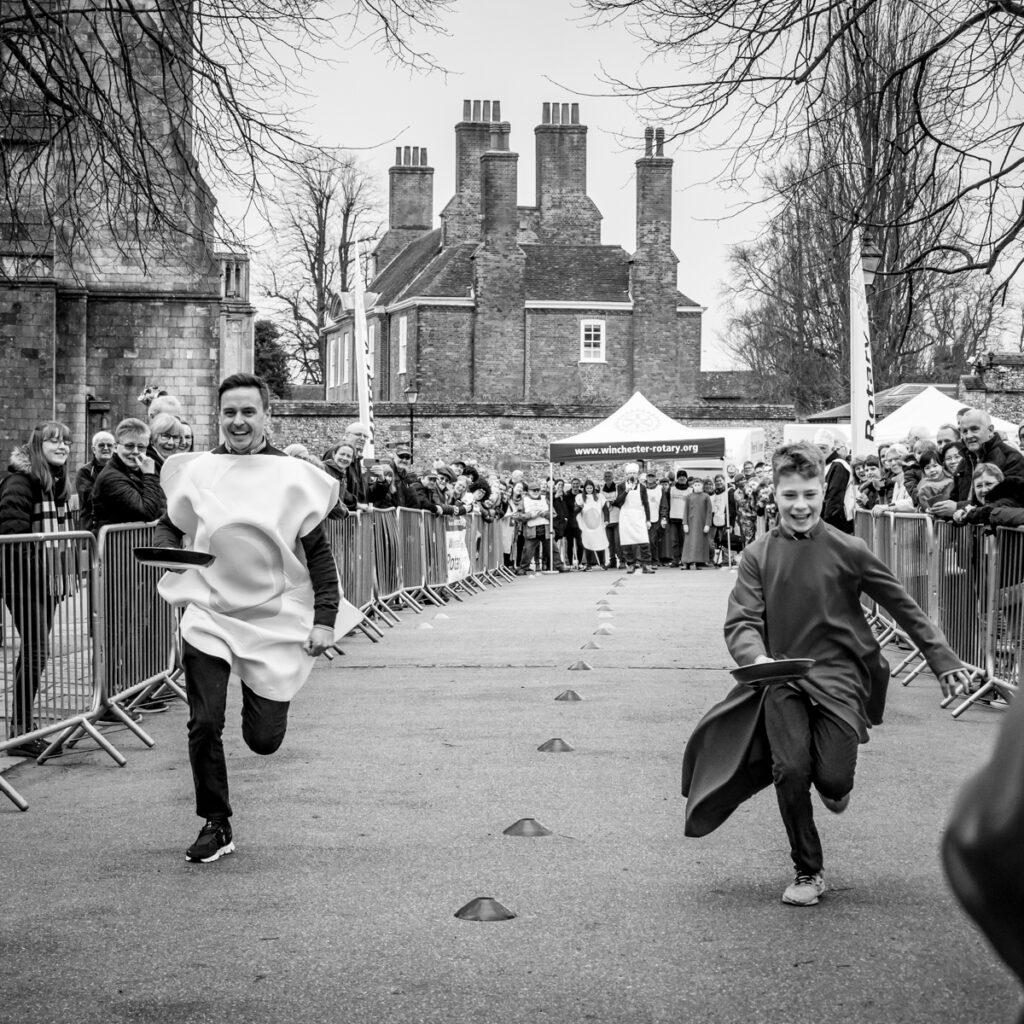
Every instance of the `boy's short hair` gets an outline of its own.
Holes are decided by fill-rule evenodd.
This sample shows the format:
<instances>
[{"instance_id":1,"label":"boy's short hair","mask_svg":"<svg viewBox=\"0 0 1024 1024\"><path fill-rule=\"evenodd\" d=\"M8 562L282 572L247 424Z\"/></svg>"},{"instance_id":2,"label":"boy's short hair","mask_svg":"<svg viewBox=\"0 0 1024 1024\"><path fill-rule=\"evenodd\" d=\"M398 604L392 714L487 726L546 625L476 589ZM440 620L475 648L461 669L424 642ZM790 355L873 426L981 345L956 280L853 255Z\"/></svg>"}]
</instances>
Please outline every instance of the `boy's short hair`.
<instances>
[{"instance_id":1,"label":"boy's short hair","mask_svg":"<svg viewBox=\"0 0 1024 1024\"><path fill-rule=\"evenodd\" d=\"M150 427L140 419L128 417L118 423L114 430L114 436L116 441L121 442L124 438L131 437L140 437L144 436L148 438L150 434Z\"/></svg>"},{"instance_id":2,"label":"boy's short hair","mask_svg":"<svg viewBox=\"0 0 1024 1024\"><path fill-rule=\"evenodd\" d=\"M795 474L805 479L823 479L825 470L824 457L817 446L807 441L798 441L789 444L785 444L776 449L772 456L772 468L773 484L777 485L782 474Z\"/></svg>"}]
</instances>

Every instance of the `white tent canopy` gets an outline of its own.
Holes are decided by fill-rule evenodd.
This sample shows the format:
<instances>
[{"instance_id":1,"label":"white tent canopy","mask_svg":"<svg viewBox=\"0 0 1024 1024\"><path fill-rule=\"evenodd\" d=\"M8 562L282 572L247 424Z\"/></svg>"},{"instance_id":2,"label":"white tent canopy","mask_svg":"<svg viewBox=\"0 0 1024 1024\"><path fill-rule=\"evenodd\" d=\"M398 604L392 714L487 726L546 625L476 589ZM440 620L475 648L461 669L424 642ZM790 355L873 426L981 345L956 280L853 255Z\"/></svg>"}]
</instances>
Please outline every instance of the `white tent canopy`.
<instances>
[{"instance_id":1,"label":"white tent canopy","mask_svg":"<svg viewBox=\"0 0 1024 1024\"><path fill-rule=\"evenodd\" d=\"M875 443L889 443L905 439L910 430L918 426L927 427L933 436L938 427L945 423L956 423L956 412L963 407L964 403L948 396L933 387L928 387L915 396L888 416L875 424ZM1016 446L1017 442L1017 426L1009 421L993 416L992 421L995 429Z\"/></svg>"},{"instance_id":2,"label":"white tent canopy","mask_svg":"<svg viewBox=\"0 0 1024 1024\"><path fill-rule=\"evenodd\" d=\"M637 391L628 401L609 417L588 430L568 438L551 442L549 446L549 461L561 463L608 461L652 460L669 461L693 458L723 460L727 449L724 437L727 431L714 429L695 430L669 417Z\"/></svg>"}]
</instances>

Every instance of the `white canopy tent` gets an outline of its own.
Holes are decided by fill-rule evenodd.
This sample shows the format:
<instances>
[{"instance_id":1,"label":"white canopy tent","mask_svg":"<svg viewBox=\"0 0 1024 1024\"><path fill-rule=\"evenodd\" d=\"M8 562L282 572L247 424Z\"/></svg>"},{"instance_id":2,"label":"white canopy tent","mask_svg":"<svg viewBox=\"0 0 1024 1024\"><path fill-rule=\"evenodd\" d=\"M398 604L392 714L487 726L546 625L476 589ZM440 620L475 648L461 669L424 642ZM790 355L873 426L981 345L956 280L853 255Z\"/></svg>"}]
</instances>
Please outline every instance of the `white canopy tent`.
<instances>
[{"instance_id":1,"label":"white canopy tent","mask_svg":"<svg viewBox=\"0 0 1024 1024\"><path fill-rule=\"evenodd\" d=\"M716 460L720 463L726 455L725 430L694 430L666 415L637 391L622 407L597 425L579 434L549 444L549 458L552 463L583 463L599 461L673 460L696 458Z\"/></svg>"},{"instance_id":2,"label":"white canopy tent","mask_svg":"<svg viewBox=\"0 0 1024 1024\"><path fill-rule=\"evenodd\" d=\"M904 439L913 427L926 426L933 435L937 428L944 423L956 423L956 412L965 404L944 394L932 386L919 393L898 409L877 423L875 429L875 443L890 443ZM1012 445L1017 446L1017 425L993 415L993 425Z\"/></svg>"}]
</instances>

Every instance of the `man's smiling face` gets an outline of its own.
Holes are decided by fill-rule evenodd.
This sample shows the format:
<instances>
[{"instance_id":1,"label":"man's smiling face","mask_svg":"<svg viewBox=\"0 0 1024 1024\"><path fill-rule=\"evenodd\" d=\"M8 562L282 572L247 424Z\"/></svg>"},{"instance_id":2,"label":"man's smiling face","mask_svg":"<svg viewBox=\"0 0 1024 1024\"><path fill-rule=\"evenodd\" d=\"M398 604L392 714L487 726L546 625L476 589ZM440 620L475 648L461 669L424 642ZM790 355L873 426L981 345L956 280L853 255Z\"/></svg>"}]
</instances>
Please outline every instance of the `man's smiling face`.
<instances>
[{"instance_id":1,"label":"man's smiling face","mask_svg":"<svg viewBox=\"0 0 1024 1024\"><path fill-rule=\"evenodd\" d=\"M220 424L228 447L233 453L244 454L257 447L264 438L268 413L263 404L260 389L253 387L230 388L222 394L220 401Z\"/></svg>"}]
</instances>

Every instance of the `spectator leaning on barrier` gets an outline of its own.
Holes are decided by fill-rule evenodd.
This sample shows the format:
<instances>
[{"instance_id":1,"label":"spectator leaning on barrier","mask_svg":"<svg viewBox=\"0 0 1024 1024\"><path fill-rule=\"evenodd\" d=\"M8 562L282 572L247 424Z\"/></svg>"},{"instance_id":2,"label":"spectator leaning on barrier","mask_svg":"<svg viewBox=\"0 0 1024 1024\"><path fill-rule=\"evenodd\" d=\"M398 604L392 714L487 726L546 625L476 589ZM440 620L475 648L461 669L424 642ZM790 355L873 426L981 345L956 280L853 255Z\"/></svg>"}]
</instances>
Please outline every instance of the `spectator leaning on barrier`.
<instances>
[{"instance_id":1,"label":"spectator leaning on barrier","mask_svg":"<svg viewBox=\"0 0 1024 1024\"><path fill-rule=\"evenodd\" d=\"M883 491L879 501L872 509L873 514L880 514L884 512L914 512L914 503L907 491L904 481L904 466L908 451L905 445L897 443L888 446L883 460L889 475L883 482Z\"/></svg>"},{"instance_id":2,"label":"spectator leaning on barrier","mask_svg":"<svg viewBox=\"0 0 1024 1024\"><path fill-rule=\"evenodd\" d=\"M937 428L935 441L936 446L941 449L948 443L961 441L958 427L954 424L948 423L944 423Z\"/></svg>"},{"instance_id":3,"label":"spectator leaning on barrier","mask_svg":"<svg viewBox=\"0 0 1024 1024\"><path fill-rule=\"evenodd\" d=\"M920 456L918 461L922 474L922 478L917 488L915 500L919 509L926 513L935 502L947 499L953 486L952 475L946 471L940 451L933 447L929 447Z\"/></svg>"},{"instance_id":4,"label":"spectator leaning on barrier","mask_svg":"<svg viewBox=\"0 0 1024 1024\"><path fill-rule=\"evenodd\" d=\"M345 508L348 512L355 512L360 506L355 492L349 489L350 478L349 470L355 458L355 448L350 442L344 441L328 452L324 460L324 470L339 483L339 495L338 504Z\"/></svg>"},{"instance_id":5,"label":"spectator leaning on barrier","mask_svg":"<svg viewBox=\"0 0 1024 1024\"><path fill-rule=\"evenodd\" d=\"M1012 446L996 437L989 413L979 409L967 409L959 419L964 459L954 476L954 484L951 499L933 504L933 512L950 518L958 507L963 507L969 501L975 468L984 462L997 466L1006 478L1024 479L1024 456Z\"/></svg>"},{"instance_id":6,"label":"spectator leaning on barrier","mask_svg":"<svg viewBox=\"0 0 1024 1024\"><path fill-rule=\"evenodd\" d=\"M180 439L179 450L183 452L190 452L194 450L194 437L192 427L188 422L181 420L182 435Z\"/></svg>"},{"instance_id":7,"label":"spectator leaning on barrier","mask_svg":"<svg viewBox=\"0 0 1024 1024\"><path fill-rule=\"evenodd\" d=\"M92 507L92 490L101 471L109 462L115 450L115 437L110 431L102 430L93 435L91 445L93 457L89 462L79 468L76 475L75 486L79 504L81 529L96 532Z\"/></svg>"},{"instance_id":8,"label":"spectator leaning on barrier","mask_svg":"<svg viewBox=\"0 0 1024 1024\"><path fill-rule=\"evenodd\" d=\"M370 431L368 425L357 421L347 427L341 443L351 445L354 456L347 469L346 480L346 490L354 495L356 503L368 507L367 486L362 459L364 449L370 437Z\"/></svg>"},{"instance_id":9,"label":"spectator leaning on barrier","mask_svg":"<svg viewBox=\"0 0 1024 1024\"><path fill-rule=\"evenodd\" d=\"M66 580L53 553L40 546L17 544L3 549L6 586L2 597L20 637L20 649L15 665L9 736L16 737L35 730L33 708L48 655L49 636L57 606L66 594ZM65 531L70 491L66 466L71 447L71 432L65 424L53 420L35 426L27 444L12 451L7 474L0 483L0 535L59 533ZM28 740L8 750L10 756L37 758L49 744L41 739Z\"/></svg>"},{"instance_id":10,"label":"spectator leaning on barrier","mask_svg":"<svg viewBox=\"0 0 1024 1024\"><path fill-rule=\"evenodd\" d=\"M991 510L987 504L987 498L992 491L1004 482L1002 471L993 464L982 463L975 468L972 484L972 491L968 504L958 509L953 516L953 521L957 523L988 523Z\"/></svg>"},{"instance_id":11,"label":"spectator leaning on barrier","mask_svg":"<svg viewBox=\"0 0 1024 1024\"><path fill-rule=\"evenodd\" d=\"M861 462L862 476L862 482L858 488L857 501L858 507L867 510L874 508L883 498L883 486L881 465L877 456L870 455L864 457Z\"/></svg>"},{"instance_id":12,"label":"spectator leaning on barrier","mask_svg":"<svg viewBox=\"0 0 1024 1024\"><path fill-rule=\"evenodd\" d=\"M115 427L116 451L97 479L93 493L93 501L96 529L113 524L153 522L164 513L166 502L154 461L146 455L149 438L149 427L140 419L126 418Z\"/></svg>"}]
</instances>

